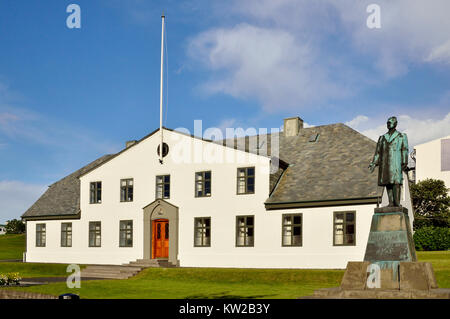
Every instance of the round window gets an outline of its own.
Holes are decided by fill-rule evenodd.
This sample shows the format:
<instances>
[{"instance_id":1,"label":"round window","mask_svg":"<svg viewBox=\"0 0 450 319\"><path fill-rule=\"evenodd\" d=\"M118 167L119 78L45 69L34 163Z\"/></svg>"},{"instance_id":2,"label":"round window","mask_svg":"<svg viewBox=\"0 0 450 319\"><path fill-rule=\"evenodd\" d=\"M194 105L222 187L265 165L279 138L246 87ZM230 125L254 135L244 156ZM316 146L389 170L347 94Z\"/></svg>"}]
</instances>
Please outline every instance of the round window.
<instances>
[{"instance_id":1,"label":"round window","mask_svg":"<svg viewBox=\"0 0 450 319\"><path fill-rule=\"evenodd\" d=\"M165 143L163 143L163 157L167 156L167 155L169 151L169 146ZM157 149L157 153L159 157L160 155L160 145L158 145Z\"/></svg>"}]
</instances>

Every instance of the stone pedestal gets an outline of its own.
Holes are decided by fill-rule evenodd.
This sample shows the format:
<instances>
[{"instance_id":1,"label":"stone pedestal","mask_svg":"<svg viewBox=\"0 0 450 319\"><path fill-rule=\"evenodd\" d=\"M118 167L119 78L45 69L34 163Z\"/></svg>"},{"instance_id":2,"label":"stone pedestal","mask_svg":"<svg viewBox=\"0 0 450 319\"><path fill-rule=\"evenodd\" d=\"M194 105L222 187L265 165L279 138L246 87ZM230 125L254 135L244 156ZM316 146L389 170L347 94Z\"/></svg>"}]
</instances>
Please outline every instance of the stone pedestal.
<instances>
[{"instance_id":1,"label":"stone pedestal","mask_svg":"<svg viewBox=\"0 0 450 319\"><path fill-rule=\"evenodd\" d=\"M381 288L386 289L399 289L399 266L401 262L416 262L417 260L410 222L407 209L402 207L385 207L381 208L375 208L372 218L371 226L365 254L364 261L378 265L381 271Z\"/></svg>"},{"instance_id":2,"label":"stone pedestal","mask_svg":"<svg viewBox=\"0 0 450 319\"><path fill-rule=\"evenodd\" d=\"M415 248L407 209L402 207L384 207L382 208L375 208L364 259L362 262L348 262L346 270L340 287L317 290L311 298L421 298L438 298L450 299L450 289L438 289L431 263L417 262Z\"/></svg>"}]
</instances>

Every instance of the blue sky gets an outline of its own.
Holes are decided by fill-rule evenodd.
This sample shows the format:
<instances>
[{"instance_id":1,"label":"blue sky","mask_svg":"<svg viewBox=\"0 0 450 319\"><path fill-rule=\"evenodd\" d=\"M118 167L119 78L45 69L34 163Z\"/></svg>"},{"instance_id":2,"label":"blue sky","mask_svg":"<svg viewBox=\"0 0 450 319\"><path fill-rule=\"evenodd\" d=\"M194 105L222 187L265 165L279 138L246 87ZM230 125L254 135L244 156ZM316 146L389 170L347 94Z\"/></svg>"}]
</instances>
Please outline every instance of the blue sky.
<instances>
[{"instance_id":1,"label":"blue sky","mask_svg":"<svg viewBox=\"0 0 450 319\"><path fill-rule=\"evenodd\" d=\"M386 1L334 0L160 1L128 0L38 0L22 1L0 0L0 182L0 222L20 216L50 184L104 154L120 151L126 140L139 139L159 126L159 92L161 11L167 16L166 115L164 126L174 128L185 127L192 131L194 120L201 119L204 127L280 127L284 117L300 116L309 126L343 122L374 139L385 130L385 120L392 115L399 116L399 129L409 134L410 146L450 134L450 2L443 0L430 1L410 0ZM81 7L81 29L68 29L66 8L73 2ZM373 2L380 6L381 29L368 29L366 7Z\"/></svg>"}]
</instances>

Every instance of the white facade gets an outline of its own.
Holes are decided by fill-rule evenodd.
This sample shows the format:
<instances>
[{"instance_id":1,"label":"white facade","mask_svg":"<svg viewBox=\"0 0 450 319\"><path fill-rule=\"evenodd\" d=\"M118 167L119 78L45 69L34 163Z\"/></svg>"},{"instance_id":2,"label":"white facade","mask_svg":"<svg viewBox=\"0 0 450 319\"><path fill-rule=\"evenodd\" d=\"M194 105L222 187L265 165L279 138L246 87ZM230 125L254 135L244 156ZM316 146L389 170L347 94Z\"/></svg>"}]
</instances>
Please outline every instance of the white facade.
<instances>
[{"instance_id":1,"label":"white facade","mask_svg":"<svg viewBox=\"0 0 450 319\"><path fill-rule=\"evenodd\" d=\"M6 229L5 225L0 225L0 235L2 235L6 234Z\"/></svg>"},{"instance_id":2,"label":"white facade","mask_svg":"<svg viewBox=\"0 0 450 319\"><path fill-rule=\"evenodd\" d=\"M363 261L372 216L375 204L349 206L275 210L266 210L264 204L269 195L269 182L270 158L241 151L197 139L172 131L164 130L164 139L171 149L160 165L156 151L161 139L158 131L100 166L80 177L81 185L80 205L82 218L75 220L57 220L27 221L27 262L44 262L90 264L120 264L144 258L148 254L145 233L143 208L155 200L155 177L170 174L170 198L165 200L178 208L178 247L176 257L178 265L182 267L294 268L345 268L348 261ZM354 211L356 218L356 244L352 246L333 246L333 213ZM282 214L302 213L302 247L282 247ZM254 247L236 247L236 217L242 215L254 215ZM194 247L194 221L195 217L211 217L211 247ZM237 195L237 167L255 167L255 194ZM194 182L195 172L212 171L212 189L210 197L194 197ZM120 220L133 220L133 247L119 247L119 224ZM120 202L120 179L134 178L133 202ZM91 221L101 221L101 247L89 247L89 225ZM102 181L102 203L89 204L90 182ZM61 247L61 223L72 222L72 247ZM36 247L36 224L45 224L46 247Z\"/></svg>"},{"instance_id":3,"label":"white facade","mask_svg":"<svg viewBox=\"0 0 450 319\"><path fill-rule=\"evenodd\" d=\"M428 178L437 179L443 180L447 188L450 188L450 169L443 169L442 160L444 156L442 146L444 140L450 140L450 136L446 136L429 142L418 145L414 147L416 151L416 182L424 180ZM450 162L450 158L449 160L450 153L446 153L446 160Z\"/></svg>"}]
</instances>

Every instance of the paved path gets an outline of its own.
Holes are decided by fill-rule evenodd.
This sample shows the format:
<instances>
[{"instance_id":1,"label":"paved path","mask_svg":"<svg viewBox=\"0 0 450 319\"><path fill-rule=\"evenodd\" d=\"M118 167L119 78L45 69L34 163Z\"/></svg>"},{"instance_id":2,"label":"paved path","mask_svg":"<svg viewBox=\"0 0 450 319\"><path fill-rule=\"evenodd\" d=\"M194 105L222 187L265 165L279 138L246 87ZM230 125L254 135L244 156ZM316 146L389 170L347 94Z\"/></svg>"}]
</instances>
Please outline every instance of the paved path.
<instances>
[{"instance_id":1,"label":"paved path","mask_svg":"<svg viewBox=\"0 0 450 319\"><path fill-rule=\"evenodd\" d=\"M67 277L35 277L31 278L22 278L21 283L44 284L50 283L65 282L67 279ZM81 278L82 281L93 280L102 280L105 278Z\"/></svg>"}]
</instances>

